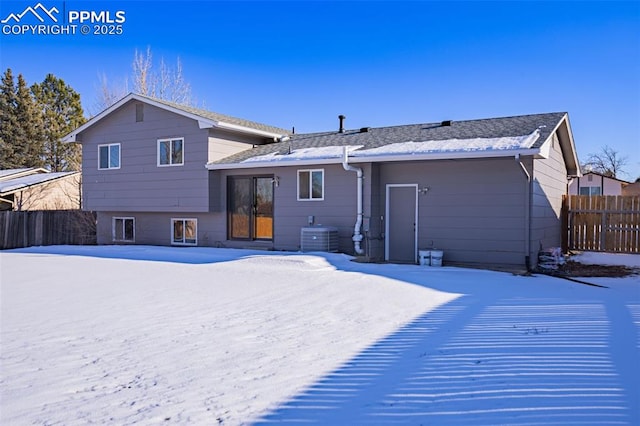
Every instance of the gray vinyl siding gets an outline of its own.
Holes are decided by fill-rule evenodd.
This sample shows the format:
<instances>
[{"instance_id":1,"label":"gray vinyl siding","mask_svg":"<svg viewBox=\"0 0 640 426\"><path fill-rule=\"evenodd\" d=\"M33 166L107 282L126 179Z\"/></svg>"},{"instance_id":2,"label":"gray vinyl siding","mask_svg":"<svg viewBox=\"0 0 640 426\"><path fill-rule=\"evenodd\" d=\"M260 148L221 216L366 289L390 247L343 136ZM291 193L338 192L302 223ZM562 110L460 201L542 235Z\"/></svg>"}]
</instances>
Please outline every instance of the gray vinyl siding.
<instances>
[{"instance_id":1,"label":"gray vinyl siding","mask_svg":"<svg viewBox=\"0 0 640 426\"><path fill-rule=\"evenodd\" d=\"M384 222L385 206L384 201L385 193L380 189L384 187L380 180L381 172L380 174L381 165L373 162L370 166L370 173L365 175L365 185L371 192L371 199L365 198L364 203L365 218L364 233L366 239L365 244L365 249L367 257L371 260L380 260L384 259Z\"/></svg>"},{"instance_id":2,"label":"gray vinyl siding","mask_svg":"<svg viewBox=\"0 0 640 426\"><path fill-rule=\"evenodd\" d=\"M208 172L205 167L208 157L208 129L199 129L197 121L145 104L143 122L136 122L136 103L132 101L109 115L82 133L83 159L83 192L85 209L97 211L146 212L205 212L209 210L209 189ZM158 139L184 138L183 152L184 164L180 166L158 167L157 162ZM98 170L98 144L120 143L120 169Z\"/></svg>"},{"instance_id":3,"label":"gray vinyl siding","mask_svg":"<svg viewBox=\"0 0 640 426\"><path fill-rule=\"evenodd\" d=\"M221 213L181 212L168 213L148 212L133 212L122 210L118 211L97 212L97 244L113 244L112 233L112 217L133 217L135 221L135 242L129 244L157 245L167 246L171 245L172 227L171 218L182 218L197 219L197 246L224 246L224 231L225 215Z\"/></svg>"},{"instance_id":4,"label":"gray vinyl siding","mask_svg":"<svg viewBox=\"0 0 640 426\"><path fill-rule=\"evenodd\" d=\"M83 145L83 209L98 211L98 243L112 244L112 217L135 217L135 244L171 245L171 218L194 218L198 220L198 246L260 248L280 250L300 250L300 229L308 225L308 216L314 216L314 224L338 227L340 251L353 254L352 236L356 219L357 178L355 173L344 170L341 164L310 166L289 165L251 169L207 170L206 164L223 161L240 161L252 154L286 150L286 142L265 148L273 139L217 128L200 129L197 120L142 102L130 101L79 133L76 138ZM559 246L561 241L560 216L562 197L566 192L567 163L575 169L575 160L568 122L562 121L556 132L546 140L553 143L546 159L522 158L522 163L532 179L529 184L519 162L513 158L441 160L354 164L364 171L363 199L364 219L363 227L365 256L372 260L384 260L386 208L386 184L417 184L422 191L418 196L418 247L443 249L445 262L511 265L523 266L528 255L534 264L539 248ZM273 176L280 183L274 190L274 237L272 241L229 240L227 234L227 183L229 176ZM301 201L297 199L298 170L324 169L324 199ZM158 139L184 138L184 165L159 167L157 163ZM120 144L120 168L98 170L98 145ZM370 139L375 132L307 135L309 147L325 145L335 138L356 137ZM408 140L405 133L388 128L381 130L403 141ZM457 126L435 126L433 132L452 131ZM418 132L431 127L401 126L405 130L411 128ZM382 138L371 143L391 143L388 139ZM542 126L545 137L552 127ZM408 207L390 206L394 210ZM560 116L550 115L557 122Z\"/></svg>"},{"instance_id":5,"label":"gray vinyl siding","mask_svg":"<svg viewBox=\"0 0 640 426\"><path fill-rule=\"evenodd\" d=\"M314 215L316 225L334 226L338 228L340 240L339 248L342 252L353 253L353 244L351 239L356 218L356 173L344 171L341 165L325 165L310 167L292 167L262 168L249 171L245 170L210 171L209 181L212 185L212 201L220 203L214 211L207 213L192 211L169 213L149 212L149 211L133 213L123 209L103 212L98 214L98 244L112 244L111 218L121 216L134 216L136 220L136 244L170 245L170 230L171 218L181 217L198 219L198 246L249 248L260 248L296 251L300 249L300 229L308 225L308 216ZM226 213L227 195L227 180L228 176L278 176L279 186L274 189L274 241L227 240L227 217ZM297 201L297 170L310 169L324 169L325 199L320 201ZM369 217L368 203L371 193L371 186L365 178L364 194L365 198L365 215ZM366 175L370 174L371 165L362 165Z\"/></svg>"},{"instance_id":6,"label":"gray vinyl siding","mask_svg":"<svg viewBox=\"0 0 640 426\"><path fill-rule=\"evenodd\" d=\"M255 145L259 145L264 144L265 139L260 137L229 132L217 129L211 129L209 132L208 157L208 162L213 162L252 148Z\"/></svg>"},{"instance_id":7,"label":"gray vinyl siding","mask_svg":"<svg viewBox=\"0 0 640 426\"><path fill-rule=\"evenodd\" d=\"M534 160L533 187L532 214L532 232L531 236L532 244L532 259L536 259L539 248L560 247L562 237L561 220L562 198L567 192L567 168L562 153L561 146L555 134L550 139L551 147L549 151L549 158Z\"/></svg>"},{"instance_id":8,"label":"gray vinyl siding","mask_svg":"<svg viewBox=\"0 0 640 426\"><path fill-rule=\"evenodd\" d=\"M418 248L434 247L443 250L445 262L524 265L525 255L525 192L527 183L519 164L512 158L499 159L416 162L412 163L388 163L380 166L380 210L384 211L386 184L418 184L418 188L428 188L427 193L418 195Z\"/></svg>"},{"instance_id":9,"label":"gray vinyl siding","mask_svg":"<svg viewBox=\"0 0 640 426\"><path fill-rule=\"evenodd\" d=\"M525 237L526 233L527 182L519 163L512 158L499 159L413 162L376 164L358 164L364 171L364 249L371 260L382 260L384 256L386 184L418 184L418 188L428 188L427 193L418 195L418 248L433 247L444 250L444 261L450 263L507 265L524 266L526 253ZM217 207L209 212L188 211L180 212L148 212L131 214L129 210L115 210L99 214L98 243L111 243L111 217L116 216L136 216L136 244L170 245L171 217L198 218L198 246L272 249L296 251L300 249L300 228L307 226L308 216L313 215L317 225L334 226L338 228L340 240L339 251L353 254L352 234L356 216L356 173L344 171L341 165L260 168L252 170L226 170L209 172L210 202ZM279 185L274 188L274 241L228 240L227 235L226 192L228 176L272 176L278 178ZM536 167L541 169L533 173L534 160L526 158L522 161L534 178L532 198L532 241L547 241L539 235L553 237L558 225L553 203L544 201L549 188L555 188L556 194L561 199L559 176L551 180L543 173L556 167L543 160L535 160ZM324 169L324 201L297 201L297 171L303 169ZM536 256L538 246L532 243L532 256Z\"/></svg>"},{"instance_id":10,"label":"gray vinyl siding","mask_svg":"<svg viewBox=\"0 0 640 426\"><path fill-rule=\"evenodd\" d=\"M333 226L338 228L340 242L339 247L342 252L353 253L352 235L357 213L356 208L356 198L357 184L356 173L345 171L341 165L320 165L316 166L261 168L250 171L245 170L225 171L221 173L222 199L226 211L226 184L228 176L278 176L279 186L274 189L274 239L272 243L267 243L240 241L227 241L226 245L235 247L252 246L258 245L269 246L277 250L300 250L300 231L302 227L308 226L308 216L314 216L316 225ZM324 169L324 200L297 201L297 171L310 169ZM364 196L367 201L371 192L370 186L365 178ZM372 168L368 165L364 165L365 173Z\"/></svg>"}]
</instances>

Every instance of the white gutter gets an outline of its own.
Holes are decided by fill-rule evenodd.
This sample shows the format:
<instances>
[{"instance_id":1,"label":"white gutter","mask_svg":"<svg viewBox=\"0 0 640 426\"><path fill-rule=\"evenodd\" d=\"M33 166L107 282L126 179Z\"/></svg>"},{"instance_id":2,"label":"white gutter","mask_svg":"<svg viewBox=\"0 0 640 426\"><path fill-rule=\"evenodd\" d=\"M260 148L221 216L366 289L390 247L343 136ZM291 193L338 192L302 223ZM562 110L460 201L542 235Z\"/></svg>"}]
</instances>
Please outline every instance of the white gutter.
<instances>
[{"instance_id":1,"label":"white gutter","mask_svg":"<svg viewBox=\"0 0 640 426\"><path fill-rule=\"evenodd\" d=\"M235 124L219 121L212 122L212 127L217 127L222 129L236 131L244 133L266 137L276 139L286 136L280 133L276 133L268 131L251 128Z\"/></svg>"},{"instance_id":2,"label":"white gutter","mask_svg":"<svg viewBox=\"0 0 640 426\"><path fill-rule=\"evenodd\" d=\"M357 156L357 151L354 152L350 159L350 164L360 163L411 161L446 160L476 158L494 158L520 156L540 156L540 148L534 148L532 149L472 151L427 153L421 154L399 154L383 155ZM343 159L336 157L330 158L316 158L288 160L284 159L279 160L257 161L249 161L237 163L212 163L205 165L208 170L214 170L248 169L266 167L289 167L336 164L340 164Z\"/></svg>"},{"instance_id":3,"label":"white gutter","mask_svg":"<svg viewBox=\"0 0 640 426\"><path fill-rule=\"evenodd\" d=\"M316 159L293 160L271 161L249 161L238 163L214 163L206 164L206 168L210 170L223 170L244 169L248 169L272 167L294 167L305 166L320 165L341 164L342 160L341 158L318 158Z\"/></svg>"},{"instance_id":4,"label":"white gutter","mask_svg":"<svg viewBox=\"0 0 640 426\"><path fill-rule=\"evenodd\" d=\"M352 239L354 243L354 251L360 255L364 253L364 251L361 247L361 243L363 239L361 232L361 228L363 220L363 197L362 193L363 187L363 172L361 168L355 167L348 164L348 147L344 146L342 165L345 171L357 172L357 218L354 227L354 233Z\"/></svg>"},{"instance_id":5,"label":"white gutter","mask_svg":"<svg viewBox=\"0 0 640 426\"><path fill-rule=\"evenodd\" d=\"M531 176L522 162L520 158L520 154L516 154L514 158L521 168L526 177L527 183L525 194L525 223L524 227L525 241L525 264L528 271L530 270L531 263L530 260L531 242L530 238L531 232L530 214L531 210Z\"/></svg>"}]
</instances>

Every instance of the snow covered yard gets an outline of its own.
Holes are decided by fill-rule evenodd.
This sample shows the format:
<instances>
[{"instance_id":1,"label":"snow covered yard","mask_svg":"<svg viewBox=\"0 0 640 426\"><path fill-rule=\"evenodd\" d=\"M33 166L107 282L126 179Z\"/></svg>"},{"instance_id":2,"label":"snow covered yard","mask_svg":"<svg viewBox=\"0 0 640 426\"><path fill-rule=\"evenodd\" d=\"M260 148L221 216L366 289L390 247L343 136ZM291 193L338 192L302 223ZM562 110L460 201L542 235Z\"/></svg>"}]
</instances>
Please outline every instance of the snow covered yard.
<instances>
[{"instance_id":1,"label":"snow covered yard","mask_svg":"<svg viewBox=\"0 0 640 426\"><path fill-rule=\"evenodd\" d=\"M540 424L640 424L640 277L584 279L609 288L593 287L546 276L524 277L490 271L398 265L357 264L344 255L255 252L225 249L126 246L76 247L58 246L0 252L0 393L0 424L262 424L279 422L330 424Z\"/></svg>"}]
</instances>

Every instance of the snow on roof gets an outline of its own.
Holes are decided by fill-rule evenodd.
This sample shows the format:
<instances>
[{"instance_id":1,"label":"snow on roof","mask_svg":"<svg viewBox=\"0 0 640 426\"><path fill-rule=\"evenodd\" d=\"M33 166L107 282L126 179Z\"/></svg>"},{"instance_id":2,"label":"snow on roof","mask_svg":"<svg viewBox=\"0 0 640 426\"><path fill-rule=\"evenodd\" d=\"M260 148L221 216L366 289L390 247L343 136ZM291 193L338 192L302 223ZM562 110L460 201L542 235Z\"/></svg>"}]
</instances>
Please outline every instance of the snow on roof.
<instances>
[{"instance_id":1,"label":"snow on roof","mask_svg":"<svg viewBox=\"0 0 640 426\"><path fill-rule=\"evenodd\" d=\"M352 151L360 148L364 145L359 145L349 146L331 146L307 148L302 148L284 152L277 152L249 158L241 162L243 163L262 162L273 162L286 161L307 160L324 159L341 158L345 147L350 151Z\"/></svg>"},{"instance_id":2,"label":"snow on roof","mask_svg":"<svg viewBox=\"0 0 640 426\"><path fill-rule=\"evenodd\" d=\"M70 175L78 173L79 172L53 172L51 173L42 173L29 175L21 177L0 182L0 193L6 193L11 192L34 185L40 184Z\"/></svg>"},{"instance_id":3,"label":"snow on roof","mask_svg":"<svg viewBox=\"0 0 640 426\"><path fill-rule=\"evenodd\" d=\"M355 151L350 155L359 157L368 156L395 155L406 155L453 152L496 151L531 148L541 135L538 129L528 135L508 137L488 138L456 139L415 142L411 141L391 144L375 148Z\"/></svg>"},{"instance_id":4,"label":"snow on roof","mask_svg":"<svg viewBox=\"0 0 640 426\"><path fill-rule=\"evenodd\" d=\"M31 169L29 168L19 168L15 169L8 169L0 170L0 178L26 172L27 171Z\"/></svg>"},{"instance_id":5,"label":"snow on roof","mask_svg":"<svg viewBox=\"0 0 640 426\"><path fill-rule=\"evenodd\" d=\"M538 129L527 135L491 138L480 138L433 140L417 142L411 141L395 143L369 149L360 149L365 145L347 145L351 157L366 157L396 155L411 155L437 153L498 151L524 149L531 148L541 135ZM241 161L241 163L260 163L311 160L318 160L337 159L342 157L345 146L328 146L324 147L313 147L294 149L290 151L286 150L253 157Z\"/></svg>"}]
</instances>

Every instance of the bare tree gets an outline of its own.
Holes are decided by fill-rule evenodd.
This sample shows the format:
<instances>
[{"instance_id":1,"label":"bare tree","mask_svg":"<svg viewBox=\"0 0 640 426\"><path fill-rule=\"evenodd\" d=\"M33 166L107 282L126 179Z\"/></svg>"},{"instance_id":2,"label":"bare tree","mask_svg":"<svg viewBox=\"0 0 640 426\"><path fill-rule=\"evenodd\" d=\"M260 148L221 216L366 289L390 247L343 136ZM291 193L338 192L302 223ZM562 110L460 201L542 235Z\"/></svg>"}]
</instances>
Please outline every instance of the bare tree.
<instances>
[{"instance_id":1,"label":"bare tree","mask_svg":"<svg viewBox=\"0 0 640 426\"><path fill-rule=\"evenodd\" d=\"M80 173L72 175L35 185L14 193L14 209L18 211L27 210L73 210L81 208L81 202Z\"/></svg>"},{"instance_id":2,"label":"bare tree","mask_svg":"<svg viewBox=\"0 0 640 426\"><path fill-rule=\"evenodd\" d=\"M168 66L164 58L160 58L158 66L154 68L154 61L151 48L147 47L146 51L135 50L132 66L131 82L135 93L153 97L184 105L196 106L192 96L191 85L185 81L182 63L178 56L175 67ZM98 76L100 81L96 104L98 111L105 109L126 95L128 87L127 83L120 87L114 87L107 79L106 75L102 74Z\"/></svg>"},{"instance_id":3,"label":"bare tree","mask_svg":"<svg viewBox=\"0 0 640 426\"><path fill-rule=\"evenodd\" d=\"M176 67L173 73L173 93L172 95L174 102L181 104L195 105L195 101L192 96L191 85L185 81L183 74L182 62L179 57L176 60Z\"/></svg>"},{"instance_id":4,"label":"bare tree","mask_svg":"<svg viewBox=\"0 0 640 426\"><path fill-rule=\"evenodd\" d=\"M176 61L176 65L175 69L168 67L162 57L160 63L160 72L157 80L156 90L154 94L157 98L168 100L175 103L186 105L193 105L190 84L185 81L183 73L182 63L179 56Z\"/></svg>"},{"instance_id":5,"label":"bare tree","mask_svg":"<svg viewBox=\"0 0 640 426\"><path fill-rule=\"evenodd\" d=\"M623 169L628 163L628 156L623 156L616 150L608 146L604 146L599 153L595 153L589 154L586 161L583 166L583 169L587 171L593 171L612 178L617 178L622 174L627 174Z\"/></svg>"},{"instance_id":6,"label":"bare tree","mask_svg":"<svg viewBox=\"0 0 640 426\"><path fill-rule=\"evenodd\" d=\"M136 49L134 53L134 59L132 64L134 91L139 94L153 96L155 95L156 82L154 80L154 76L152 73L152 53L150 47L147 47L146 53L141 53Z\"/></svg>"},{"instance_id":7,"label":"bare tree","mask_svg":"<svg viewBox=\"0 0 640 426\"><path fill-rule=\"evenodd\" d=\"M96 115L121 99L129 92L127 79L125 78L122 84L116 84L109 81L105 73L99 73L98 76L99 85L97 89L98 94L91 111L91 115Z\"/></svg>"}]
</instances>

